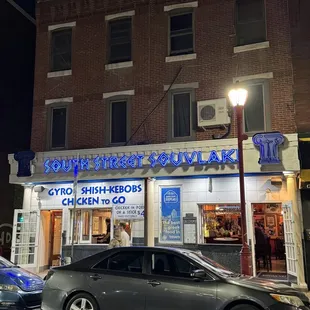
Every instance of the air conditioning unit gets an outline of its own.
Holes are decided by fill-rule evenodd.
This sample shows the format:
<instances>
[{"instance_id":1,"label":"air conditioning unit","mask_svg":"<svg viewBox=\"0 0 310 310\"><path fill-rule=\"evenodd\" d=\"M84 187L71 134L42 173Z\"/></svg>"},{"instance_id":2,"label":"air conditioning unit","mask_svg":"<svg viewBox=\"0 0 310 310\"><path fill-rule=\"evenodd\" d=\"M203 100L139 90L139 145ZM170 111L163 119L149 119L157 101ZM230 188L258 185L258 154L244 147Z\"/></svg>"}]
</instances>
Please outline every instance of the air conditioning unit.
<instances>
[{"instance_id":1,"label":"air conditioning unit","mask_svg":"<svg viewBox=\"0 0 310 310\"><path fill-rule=\"evenodd\" d=\"M197 108L198 126L201 127L212 127L221 125L225 125L230 123L230 118L228 114L226 98L221 98L219 99L199 101L197 103Z\"/></svg>"}]
</instances>

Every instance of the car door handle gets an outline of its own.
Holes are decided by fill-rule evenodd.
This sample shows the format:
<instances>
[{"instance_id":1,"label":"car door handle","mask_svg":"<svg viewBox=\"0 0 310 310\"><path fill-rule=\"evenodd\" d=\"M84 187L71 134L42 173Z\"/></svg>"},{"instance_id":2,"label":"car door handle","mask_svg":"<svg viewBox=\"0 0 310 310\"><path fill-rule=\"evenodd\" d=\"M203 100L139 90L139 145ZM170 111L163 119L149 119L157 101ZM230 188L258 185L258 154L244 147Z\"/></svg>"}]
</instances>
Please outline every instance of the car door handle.
<instances>
[{"instance_id":1,"label":"car door handle","mask_svg":"<svg viewBox=\"0 0 310 310\"><path fill-rule=\"evenodd\" d=\"M99 275L97 274L93 274L95 275L90 275L90 279L91 278L94 280L98 280L103 278Z\"/></svg>"},{"instance_id":2,"label":"car door handle","mask_svg":"<svg viewBox=\"0 0 310 310\"><path fill-rule=\"evenodd\" d=\"M159 286L157 285L161 285L161 283L155 280L151 280L147 282L148 284L154 287Z\"/></svg>"}]
</instances>

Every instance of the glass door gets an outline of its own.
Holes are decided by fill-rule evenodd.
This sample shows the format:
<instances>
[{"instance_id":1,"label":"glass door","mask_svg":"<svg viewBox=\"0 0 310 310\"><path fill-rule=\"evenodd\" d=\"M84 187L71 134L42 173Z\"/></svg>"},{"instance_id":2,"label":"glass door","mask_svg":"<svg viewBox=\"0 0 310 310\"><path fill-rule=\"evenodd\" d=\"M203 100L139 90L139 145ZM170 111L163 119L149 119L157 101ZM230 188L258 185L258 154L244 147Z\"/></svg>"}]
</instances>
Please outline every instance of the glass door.
<instances>
[{"instance_id":1,"label":"glass door","mask_svg":"<svg viewBox=\"0 0 310 310\"><path fill-rule=\"evenodd\" d=\"M294 223L292 207L292 202L290 201L282 204L283 215L284 233L285 250L286 254L287 273L294 276L297 276L297 268L296 263L297 265L296 252L296 246L294 232Z\"/></svg>"},{"instance_id":2,"label":"glass door","mask_svg":"<svg viewBox=\"0 0 310 310\"><path fill-rule=\"evenodd\" d=\"M16 264L25 267L36 267L38 251L38 240L40 224L40 210L34 210L30 211L28 210L15 210L14 212L13 233L12 242L11 261Z\"/></svg>"},{"instance_id":3,"label":"glass door","mask_svg":"<svg viewBox=\"0 0 310 310\"><path fill-rule=\"evenodd\" d=\"M61 246L62 242L62 213L61 211L57 211L52 213L51 222L51 235L52 239L51 246L51 260L50 265L55 266L60 265Z\"/></svg>"}]
</instances>

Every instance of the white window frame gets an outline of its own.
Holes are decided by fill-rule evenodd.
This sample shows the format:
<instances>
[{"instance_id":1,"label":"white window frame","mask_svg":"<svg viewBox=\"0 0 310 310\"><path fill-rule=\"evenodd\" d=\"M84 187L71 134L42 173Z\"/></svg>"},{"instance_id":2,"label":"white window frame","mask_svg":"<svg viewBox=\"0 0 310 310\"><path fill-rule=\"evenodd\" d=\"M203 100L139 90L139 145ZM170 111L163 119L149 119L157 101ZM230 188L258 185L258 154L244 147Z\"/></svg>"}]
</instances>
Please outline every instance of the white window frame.
<instances>
[{"instance_id":1,"label":"white window frame","mask_svg":"<svg viewBox=\"0 0 310 310\"><path fill-rule=\"evenodd\" d=\"M245 82L245 88L246 86L250 87L260 85L262 86L263 96L263 103L264 123L264 127L261 131L266 132L271 131L271 124L270 97L269 99L270 93L270 89L268 84L268 80L250 80ZM257 131L246 131L245 128L246 130L245 121L246 123L244 109L243 111L243 129L245 133L251 136L257 133Z\"/></svg>"},{"instance_id":2,"label":"white window frame","mask_svg":"<svg viewBox=\"0 0 310 310\"><path fill-rule=\"evenodd\" d=\"M190 141L195 139L195 135L196 133L194 129L193 130L194 125L193 114L193 105L195 101L195 90L193 89L180 89L176 90L172 90L169 95L169 99L168 118L169 116L168 122L168 140L173 142L184 141ZM174 131L174 96L179 94L189 94L190 96L190 136L176 137ZM169 124L172 124L170 128Z\"/></svg>"},{"instance_id":3,"label":"white window frame","mask_svg":"<svg viewBox=\"0 0 310 310\"><path fill-rule=\"evenodd\" d=\"M92 239L92 215L93 209L81 209L81 220L79 236L79 243L82 244L86 244L91 243ZM89 237L87 240L83 240L83 232L84 226L83 215L86 213L90 214L89 215Z\"/></svg>"},{"instance_id":4,"label":"white window frame","mask_svg":"<svg viewBox=\"0 0 310 310\"><path fill-rule=\"evenodd\" d=\"M189 8L180 11L176 10L171 11L169 15L168 26L168 57L178 57L191 55L195 54L195 13L193 9L187 9ZM192 39L193 43L192 48L193 50L189 53L172 53L171 46L171 38L172 40L171 31L171 18L177 16L185 15L188 14L192 14L192 33L193 37Z\"/></svg>"}]
</instances>

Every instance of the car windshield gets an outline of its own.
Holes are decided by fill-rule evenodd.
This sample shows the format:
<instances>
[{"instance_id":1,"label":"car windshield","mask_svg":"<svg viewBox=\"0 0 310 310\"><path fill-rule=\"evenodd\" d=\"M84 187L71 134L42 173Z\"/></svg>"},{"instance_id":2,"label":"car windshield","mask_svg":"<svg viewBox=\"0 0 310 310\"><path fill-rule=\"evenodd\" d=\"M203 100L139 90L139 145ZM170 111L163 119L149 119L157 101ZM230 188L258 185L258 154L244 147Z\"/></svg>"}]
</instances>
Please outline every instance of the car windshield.
<instances>
[{"instance_id":1,"label":"car windshield","mask_svg":"<svg viewBox=\"0 0 310 310\"><path fill-rule=\"evenodd\" d=\"M194 252L185 252L184 254L186 255L201 265L217 274L221 276L227 277L238 276L236 273L223 266L216 262L206 257L200 253Z\"/></svg>"},{"instance_id":2,"label":"car windshield","mask_svg":"<svg viewBox=\"0 0 310 310\"><path fill-rule=\"evenodd\" d=\"M0 268L7 268L14 267L15 265L9 261L2 257L0 257Z\"/></svg>"}]
</instances>

